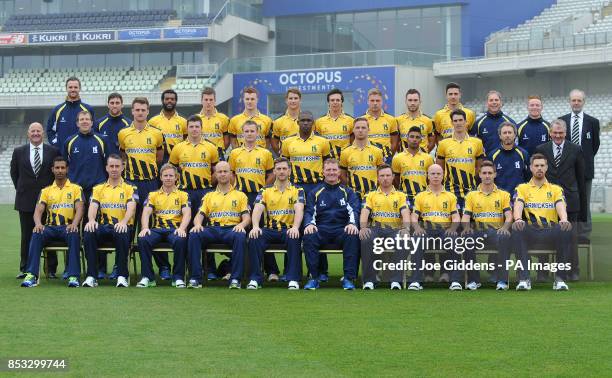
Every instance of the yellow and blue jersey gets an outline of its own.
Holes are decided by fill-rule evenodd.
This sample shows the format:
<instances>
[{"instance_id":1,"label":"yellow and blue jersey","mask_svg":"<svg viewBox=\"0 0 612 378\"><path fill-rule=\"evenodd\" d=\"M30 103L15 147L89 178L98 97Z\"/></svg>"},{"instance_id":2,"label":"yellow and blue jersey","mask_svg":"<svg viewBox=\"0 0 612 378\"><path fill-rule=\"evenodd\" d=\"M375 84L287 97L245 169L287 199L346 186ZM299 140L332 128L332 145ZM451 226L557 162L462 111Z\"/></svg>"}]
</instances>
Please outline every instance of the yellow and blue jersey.
<instances>
[{"instance_id":1,"label":"yellow and blue jersey","mask_svg":"<svg viewBox=\"0 0 612 378\"><path fill-rule=\"evenodd\" d=\"M273 157L271 153L268 149L257 146L250 150L243 146L231 151L228 161L230 168L236 175L236 179L237 189L247 193L256 193L266 184L266 175L272 172L274 164Z\"/></svg>"},{"instance_id":2,"label":"yellow and blue jersey","mask_svg":"<svg viewBox=\"0 0 612 378\"><path fill-rule=\"evenodd\" d=\"M375 117L367 113L362 117L367 118L369 125L369 137L370 143L379 148L383 151L384 158L387 158L393 155L393 151L391 151L391 135L398 135L398 128L396 118L383 112L382 111L380 117Z\"/></svg>"},{"instance_id":3,"label":"yellow and blue jersey","mask_svg":"<svg viewBox=\"0 0 612 378\"><path fill-rule=\"evenodd\" d=\"M278 230L290 228L294 225L295 207L297 203L305 204L305 196L303 188L289 184L284 191L280 190L277 185L270 185L261 189L255 200L255 204L262 204L265 208L265 223L267 228Z\"/></svg>"},{"instance_id":4,"label":"yellow and blue jersey","mask_svg":"<svg viewBox=\"0 0 612 378\"><path fill-rule=\"evenodd\" d=\"M173 149L170 155L169 162L179 168L180 172L180 189L185 190L195 190L209 188L212 186L212 167L219 162L219 154L217 146L210 142L202 139L200 142L194 145L188 140L178 143Z\"/></svg>"},{"instance_id":5,"label":"yellow and blue jersey","mask_svg":"<svg viewBox=\"0 0 612 378\"><path fill-rule=\"evenodd\" d=\"M345 169L348 174L348 185L362 198L369 192L376 189L377 185L377 167L383 163L383 153L381 149L369 143L363 148L359 148L354 144L346 148L342 153L340 160L340 168Z\"/></svg>"},{"instance_id":6,"label":"yellow and blue jersey","mask_svg":"<svg viewBox=\"0 0 612 378\"><path fill-rule=\"evenodd\" d=\"M177 228L180 226L182 219L182 209L190 206L187 193L178 189L174 189L171 193L167 193L161 188L158 190L150 193L144 205L149 207L153 210L152 215L154 220L153 227L158 228Z\"/></svg>"},{"instance_id":7,"label":"yellow and blue jersey","mask_svg":"<svg viewBox=\"0 0 612 378\"><path fill-rule=\"evenodd\" d=\"M505 219L504 213L511 210L510 203L510 194L506 191L495 187L491 193L484 193L479 186L477 189L468 193L465 199L464 214L469 215L474 222L477 229L484 229L491 228L498 229L503 226Z\"/></svg>"},{"instance_id":8,"label":"yellow and blue jersey","mask_svg":"<svg viewBox=\"0 0 612 378\"><path fill-rule=\"evenodd\" d=\"M158 170L156 158L157 156L157 150L162 148L163 144L163 135L160 130L149 125L145 126L141 131L137 130L132 123L130 127L123 129L119 132L118 139L120 148L127 156L127 162L123 177L131 181L152 180L157 178L158 174Z\"/></svg>"},{"instance_id":9,"label":"yellow and blue jersey","mask_svg":"<svg viewBox=\"0 0 612 378\"><path fill-rule=\"evenodd\" d=\"M476 188L476 161L484 156L482 141L475 137L471 137L467 136L461 141L457 139L454 136L443 140L438 144L437 155L438 158L444 160L444 179L445 189L452 192L459 197L464 197L470 191Z\"/></svg>"},{"instance_id":10,"label":"yellow and blue jersey","mask_svg":"<svg viewBox=\"0 0 612 378\"><path fill-rule=\"evenodd\" d=\"M399 189L407 193L409 199L413 199L417 194L426 189L427 183L427 173L428 169L434 162L431 155L422 151L419 151L414 155L407 151L396 154L393 158L392 163L392 170L399 178Z\"/></svg>"},{"instance_id":11,"label":"yellow and blue jersey","mask_svg":"<svg viewBox=\"0 0 612 378\"><path fill-rule=\"evenodd\" d=\"M228 134L229 117L222 113L215 111L215 115L208 117L204 114L198 114L202 122L202 138L210 141L211 142L223 151L225 150L224 135Z\"/></svg>"},{"instance_id":12,"label":"yellow and blue jersey","mask_svg":"<svg viewBox=\"0 0 612 378\"><path fill-rule=\"evenodd\" d=\"M445 228L451 225L452 219L452 215L458 212L457 199L453 193L444 190L438 194L433 193L430 189L426 189L415 196L413 207L414 212L416 213L427 228Z\"/></svg>"},{"instance_id":13,"label":"yellow and blue jersey","mask_svg":"<svg viewBox=\"0 0 612 378\"><path fill-rule=\"evenodd\" d=\"M258 112L257 114L252 117L243 112L231 118L229 123L228 130L229 135L237 138L238 144L241 147L244 143L242 127L247 120L253 120L259 127L259 132L257 138L257 145L266 148L266 138L269 137L272 126L272 119L268 116Z\"/></svg>"},{"instance_id":14,"label":"yellow and blue jersey","mask_svg":"<svg viewBox=\"0 0 612 378\"><path fill-rule=\"evenodd\" d=\"M113 225L121 221L125 216L127 209L128 202L133 202L137 203L139 201L138 194L136 187L127 183L122 180L118 185L112 186L108 181L97 185L93 189L91 202L98 204L98 223L105 225ZM128 222L129 226L134 224L133 216Z\"/></svg>"},{"instance_id":15,"label":"yellow and blue jersey","mask_svg":"<svg viewBox=\"0 0 612 378\"><path fill-rule=\"evenodd\" d=\"M417 117L412 118L409 114L405 113L395 118L396 120L401 142L403 148L407 148L408 142L407 143L409 130L413 127L420 127L422 138L420 145L421 151L428 152L428 137L434 134L432 119L426 115L422 114Z\"/></svg>"},{"instance_id":16,"label":"yellow and blue jersey","mask_svg":"<svg viewBox=\"0 0 612 378\"><path fill-rule=\"evenodd\" d=\"M281 148L281 155L287 158L291 161L291 181L295 184L308 184L317 183L322 180L323 162L330 154L330 144L326 138L311 134L306 140L302 139L299 135L286 139Z\"/></svg>"},{"instance_id":17,"label":"yellow and blue jersey","mask_svg":"<svg viewBox=\"0 0 612 378\"><path fill-rule=\"evenodd\" d=\"M336 118L333 118L329 113L324 116L319 118L315 121L314 128L315 134L316 134L328 140L331 147L330 156L339 160L342 150L350 145L350 137L353 131L353 125L354 119L350 116L343 113Z\"/></svg>"},{"instance_id":18,"label":"yellow and blue jersey","mask_svg":"<svg viewBox=\"0 0 612 378\"><path fill-rule=\"evenodd\" d=\"M75 204L80 201L84 201L82 187L67 180L61 189L55 181L49 186L43 188L39 196L37 203L46 205L46 225L53 226L66 226L73 222L76 211Z\"/></svg>"},{"instance_id":19,"label":"yellow and blue jersey","mask_svg":"<svg viewBox=\"0 0 612 378\"><path fill-rule=\"evenodd\" d=\"M187 134L187 123L186 119L175 112L171 118L167 118L162 111L161 113L151 118L148 122L150 125L158 129L162 132L164 139L164 151L166 156L168 156L176 144L182 142Z\"/></svg>"},{"instance_id":20,"label":"yellow and blue jersey","mask_svg":"<svg viewBox=\"0 0 612 378\"><path fill-rule=\"evenodd\" d=\"M398 227L402 226L402 221L401 210L410 208L410 203L405 193L392 189L388 195L379 188L368 193L365 198L363 207L370 211L370 218L372 225L387 227Z\"/></svg>"},{"instance_id":21,"label":"yellow and blue jersey","mask_svg":"<svg viewBox=\"0 0 612 378\"><path fill-rule=\"evenodd\" d=\"M272 136L282 142L286 139L293 136L297 135L299 131L299 126L297 122L297 118L293 118L287 113L282 116L276 119L273 124L272 131Z\"/></svg>"},{"instance_id":22,"label":"yellow and blue jersey","mask_svg":"<svg viewBox=\"0 0 612 378\"><path fill-rule=\"evenodd\" d=\"M451 137L453 133L454 129L450 115L452 111L446 104L442 109L438 110L434 115L433 122L434 122L435 132L445 138ZM468 108L464 107L460 104L458 104L457 109L463 110L466 114L466 127L468 131L471 130L475 121L475 112Z\"/></svg>"},{"instance_id":23,"label":"yellow and blue jersey","mask_svg":"<svg viewBox=\"0 0 612 378\"><path fill-rule=\"evenodd\" d=\"M242 221L242 215L249 213L248 199L245 193L244 193L233 188L226 193L217 190L207 193L204 197L199 212L208 219L209 225L216 226L234 226L238 224Z\"/></svg>"},{"instance_id":24,"label":"yellow and blue jersey","mask_svg":"<svg viewBox=\"0 0 612 378\"><path fill-rule=\"evenodd\" d=\"M546 182L538 187L532 180L527 183L523 183L516 188L516 193L515 202L518 201L522 202L524 206L523 213L526 222L531 225L542 228L548 228L557 223L559 219L556 207L557 203L561 202L565 203L563 190L560 186Z\"/></svg>"}]
</instances>

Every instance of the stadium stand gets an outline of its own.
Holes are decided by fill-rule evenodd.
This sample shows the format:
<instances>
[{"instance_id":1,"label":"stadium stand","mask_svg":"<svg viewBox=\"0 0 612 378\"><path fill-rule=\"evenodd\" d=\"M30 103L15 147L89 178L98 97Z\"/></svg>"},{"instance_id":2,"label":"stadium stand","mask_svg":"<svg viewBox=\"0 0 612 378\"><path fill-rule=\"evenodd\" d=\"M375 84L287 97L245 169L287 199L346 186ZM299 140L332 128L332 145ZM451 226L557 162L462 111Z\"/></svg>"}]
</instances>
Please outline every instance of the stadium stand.
<instances>
[{"instance_id":1,"label":"stadium stand","mask_svg":"<svg viewBox=\"0 0 612 378\"><path fill-rule=\"evenodd\" d=\"M212 23L214 19L214 15L198 14L196 15L187 15L183 17L182 22L182 26L186 26L207 25Z\"/></svg>"},{"instance_id":2,"label":"stadium stand","mask_svg":"<svg viewBox=\"0 0 612 378\"><path fill-rule=\"evenodd\" d=\"M212 84L211 80L206 77L201 78L177 78L176 82L172 88L178 91L185 91L202 90L203 88Z\"/></svg>"},{"instance_id":3,"label":"stadium stand","mask_svg":"<svg viewBox=\"0 0 612 378\"><path fill-rule=\"evenodd\" d=\"M76 76L82 81L82 91L87 92L104 92L119 91L126 92L149 91L155 90L163 78L168 74L172 67L168 66L161 66L157 67L97 67L48 69L11 69L4 77L0 78L0 92L10 94L41 94L61 92L65 92L65 79L71 76Z\"/></svg>"},{"instance_id":4,"label":"stadium stand","mask_svg":"<svg viewBox=\"0 0 612 378\"><path fill-rule=\"evenodd\" d=\"M0 188L13 188L13 184L10 175L10 162L14 148L27 142L27 138L23 129L10 127L12 128L1 128L0 137Z\"/></svg>"},{"instance_id":5,"label":"stadium stand","mask_svg":"<svg viewBox=\"0 0 612 378\"><path fill-rule=\"evenodd\" d=\"M145 27L162 26L171 19L176 18L176 11L171 9L161 9L157 10L121 11L47 14L12 15L5 23L2 31L9 32L48 31L53 30L102 29L126 27Z\"/></svg>"}]
</instances>

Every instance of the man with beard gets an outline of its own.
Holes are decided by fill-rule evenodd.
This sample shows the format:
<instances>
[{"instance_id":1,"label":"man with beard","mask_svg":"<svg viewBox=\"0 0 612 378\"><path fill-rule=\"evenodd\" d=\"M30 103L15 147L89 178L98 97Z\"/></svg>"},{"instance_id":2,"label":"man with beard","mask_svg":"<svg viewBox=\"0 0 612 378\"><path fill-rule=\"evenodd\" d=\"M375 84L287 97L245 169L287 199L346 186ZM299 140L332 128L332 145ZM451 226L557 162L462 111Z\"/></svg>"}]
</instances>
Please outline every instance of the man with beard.
<instances>
[{"instance_id":1,"label":"man with beard","mask_svg":"<svg viewBox=\"0 0 612 378\"><path fill-rule=\"evenodd\" d=\"M162 110L159 115L153 117L149 120L149 124L162 132L164 139L164 158L162 162L163 163L167 162L170 154L175 145L183 141L187 134L187 123L186 119L177 113L176 108L178 97L177 93L173 89L168 89L163 92L161 96L162 104Z\"/></svg>"}]
</instances>

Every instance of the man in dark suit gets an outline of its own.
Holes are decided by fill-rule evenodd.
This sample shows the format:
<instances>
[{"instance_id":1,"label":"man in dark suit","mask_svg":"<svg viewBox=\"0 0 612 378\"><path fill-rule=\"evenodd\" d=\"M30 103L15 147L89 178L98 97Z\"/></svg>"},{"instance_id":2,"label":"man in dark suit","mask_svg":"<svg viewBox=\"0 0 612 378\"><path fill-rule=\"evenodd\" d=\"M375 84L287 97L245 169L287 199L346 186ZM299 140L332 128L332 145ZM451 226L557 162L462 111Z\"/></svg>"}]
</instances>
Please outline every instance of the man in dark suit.
<instances>
[{"instance_id":1,"label":"man in dark suit","mask_svg":"<svg viewBox=\"0 0 612 378\"><path fill-rule=\"evenodd\" d=\"M566 139L578 145L582 148L585 164L585 183L587 211L587 218L585 222L580 224L579 232L579 241L588 242L592 228L590 205L592 182L594 175L594 158L598 151L600 144L600 124L599 120L583 112L583 108L585 103L585 93L581 90L575 89L570 92L569 100L572 112L561 117L566 122L567 128Z\"/></svg>"},{"instance_id":2,"label":"man in dark suit","mask_svg":"<svg viewBox=\"0 0 612 378\"><path fill-rule=\"evenodd\" d=\"M557 119L551 123L551 128L550 132L552 141L548 142L537 147L536 151L547 157L549 167L546 176L548 181L563 188L567 206L568 219L572 224L572 246L570 250L569 262L571 263L571 271L568 276L570 281L577 281L579 277L579 261L577 247L577 222L585 222L587 211L587 201L585 185L585 165L581 147L571 142L566 140L566 125L563 120Z\"/></svg>"},{"instance_id":3,"label":"man in dark suit","mask_svg":"<svg viewBox=\"0 0 612 378\"><path fill-rule=\"evenodd\" d=\"M14 149L10 166L11 177L16 190L15 207L19 214L21 229L21 249L20 272L18 279L24 278L30 241L34 226L33 216L38 197L42 189L52 183L54 179L51 169L54 158L59 155L59 151L54 147L43 143L43 125L36 122L30 125L27 132L29 143ZM48 255L49 276L54 278L57 267L57 257L54 253Z\"/></svg>"}]
</instances>

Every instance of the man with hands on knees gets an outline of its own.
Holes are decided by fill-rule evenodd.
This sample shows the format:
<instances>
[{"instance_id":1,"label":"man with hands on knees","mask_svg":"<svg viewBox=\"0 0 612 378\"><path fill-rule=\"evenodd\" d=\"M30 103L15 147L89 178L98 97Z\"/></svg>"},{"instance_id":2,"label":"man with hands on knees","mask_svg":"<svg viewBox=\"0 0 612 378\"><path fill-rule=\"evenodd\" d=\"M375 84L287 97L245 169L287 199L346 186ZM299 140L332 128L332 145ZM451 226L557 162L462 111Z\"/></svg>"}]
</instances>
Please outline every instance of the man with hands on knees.
<instances>
[{"instance_id":1,"label":"man with hands on knees","mask_svg":"<svg viewBox=\"0 0 612 378\"><path fill-rule=\"evenodd\" d=\"M128 257L137 203L139 199L136 187L127 183L121 177L124 167L123 159L117 154L110 154L105 165L109 177L107 182L94 186L88 213L88 222L84 227L84 245L87 261L87 277L81 286L86 287L94 287L98 285L96 280L98 256L97 252L98 244L107 241L112 241L116 251L115 262L117 269L117 287L128 287Z\"/></svg>"},{"instance_id":2,"label":"man with hands on knees","mask_svg":"<svg viewBox=\"0 0 612 378\"><path fill-rule=\"evenodd\" d=\"M230 183L233 176L229 163L222 161L216 165L214 174L217 180L217 189L204 195L201 206L194 220L194 225L190 232L188 245L191 273L188 288L201 288L202 276L202 250L207 248L208 244L217 243L224 244L232 248L231 259L230 289L241 289L240 281L244 270L244 257L246 246L246 229L252 221L249 213L248 200L246 194L235 189ZM205 228L203 225L205 218L208 224Z\"/></svg>"},{"instance_id":3,"label":"man with hands on knees","mask_svg":"<svg viewBox=\"0 0 612 378\"><path fill-rule=\"evenodd\" d=\"M360 229L359 236L364 246L361 250L361 255L363 268L363 290L373 290L376 277L374 263L381 258L374 258L373 243L373 238L395 238L396 234L404 235L409 233L410 223L410 205L406 193L396 190L393 185L394 178L391 166L384 164L377 166L377 173L378 189L369 192L364 199L360 215ZM396 269L391 274L390 290L401 290L401 282L404 271ZM393 263L400 263L405 257L404 250L394 250L393 255Z\"/></svg>"},{"instance_id":4,"label":"man with hands on knees","mask_svg":"<svg viewBox=\"0 0 612 378\"><path fill-rule=\"evenodd\" d=\"M185 270L185 259L187 240L187 235L186 231L191 219L191 210L187 193L178 189L176 185L178 174L176 167L166 162L160 169L160 175L163 186L158 190L150 193L144 205L141 221L142 228L138 236L138 241L142 270L142 277L136 286L140 288L152 287L156 286L152 264L153 249L158 244L165 241L171 244L174 253L173 260L173 278L172 285L178 288L186 288L184 280ZM153 216L154 228L149 228L149 216Z\"/></svg>"},{"instance_id":5,"label":"man with hands on knees","mask_svg":"<svg viewBox=\"0 0 612 378\"><path fill-rule=\"evenodd\" d=\"M343 265L344 275L342 282L344 290L351 290L355 288L353 281L356 277L357 261L359 254L359 244L358 229L356 225L358 204L356 195L353 190L341 184L339 179L340 173L339 162L335 159L331 158L324 161L323 168L324 182L311 191L308 196L304 224L304 250L309 271L311 276L304 289L313 291L319 287L319 268L320 248L328 243L338 244L342 246L343 254Z\"/></svg>"},{"instance_id":6,"label":"man with hands on knees","mask_svg":"<svg viewBox=\"0 0 612 378\"><path fill-rule=\"evenodd\" d=\"M446 191L442 185L443 173L442 166L433 163L428 170L429 187L415 196L411 220L414 230L413 237L426 237L416 250L412 257L412 261L415 265L408 290L422 290L424 253L423 244L435 238L455 238L460 221L457 204L457 198L453 193ZM456 269L450 269L450 290L462 290L461 279L461 271ZM458 254L449 249L446 253L451 263L458 258Z\"/></svg>"},{"instance_id":7,"label":"man with hands on knees","mask_svg":"<svg viewBox=\"0 0 612 378\"><path fill-rule=\"evenodd\" d=\"M258 289L264 280L261 268L265 250L272 243L282 243L287 253L287 260L286 275L289 282L288 289L293 290L299 289L299 282L302 276L300 235L299 228L303 218L305 201L303 188L292 185L289 181L289 176L291 171L289 159L281 157L275 160L274 167L275 183L261 189L255 200L255 204L252 215L253 227L249 234L249 259L251 266L250 281L246 289ZM261 216L265 212L266 225L263 229L259 227Z\"/></svg>"}]
</instances>

